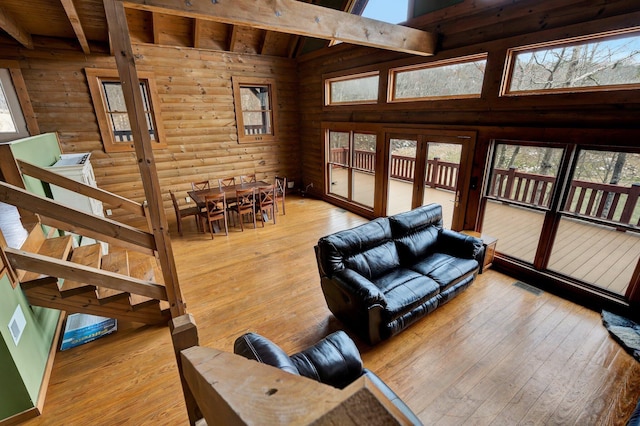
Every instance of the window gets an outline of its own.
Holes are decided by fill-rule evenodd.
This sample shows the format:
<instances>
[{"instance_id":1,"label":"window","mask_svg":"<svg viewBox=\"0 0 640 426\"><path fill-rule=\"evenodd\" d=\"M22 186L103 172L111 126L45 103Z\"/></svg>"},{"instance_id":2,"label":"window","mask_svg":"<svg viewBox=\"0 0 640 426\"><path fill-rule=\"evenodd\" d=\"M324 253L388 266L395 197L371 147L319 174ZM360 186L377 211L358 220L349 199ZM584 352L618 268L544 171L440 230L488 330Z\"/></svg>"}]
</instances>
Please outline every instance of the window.
<instances>
[{"instance_id":1,"label":"window","mask_svg":"<svg viewBox=\"0 0 640 426\"><path fill-rule=\"evenodd\" d=\"M390 86L389 102L416 101L422 100L445 99L478 98L481 94L486 64L486 54L426 64L403 67L389 70Z\"/></svg>"},{"instance_id":2,"label":"window","mask_svg":"<svg viewBox=\"0 0 640 426\"><path fill-rule=\"evenodd\" d=\"M367 104L375 104L378 100L379 72L375 72L325 79L325 105L332 105Z\"/></svg>"},{"instance_id":3,"label":"window","mask_svg":"<svg viewBox=\"0 0 640 426\"><path fill-rule=\"evenodd\" d=\"M126 107L121 83L116 70L92 69L85 69L104 146L106 152L134 151L132 131ZM144 112L146 124L153 148L165 148L166 144L162 127L158 126L157 117L159 113L157 109L159 102L156 98L155 82L152 73L138 72L140 83L139 87L144 106Z\"/></svg>"},{"instance_id":4,"label":"window","mask_svg":"<svg viewBox=\"0 0 640 426\"><path fill-rule=\"evenodd\" d=\"M4 142L23 138L29 136L27 126L11 76L9 69L4 68L0 68L0 142Z\"/></svg>"},{"instance_id":5,"label":"window","mask_svg":"<svg viewBox=\"0 0 640 426\"><path fill-rule=\"evenodd\" d=\"M560 41L543 45L521 47L508 51L508 65L507 78L503 85L502 94L533 94L555 92L570 92L640 88L640 34L637 28L635 34L627 31Z\"/></svg>"},{"instance_id":6,"label":"window","mask_svg":"<svg viewBox=\"0 0 640 426\"><path fill-rule=\"evenodd\" d=\"M375 189L375 170L377 137L375 133L370 133L351 131L327 130L327 166L328 194L339 197L351 202L373 209Z\"/></svg>"},{"instance_id":7,"label":"window","mask_svg":"<svg viewBox=\"0 0 640 426\"><path fill-rule=\"evenodd\" d=\"M238 143L259 142L266 142L275 140L276 134L276 123L274 106L277 105L275 94L275 81L272 79L247 79L234 77L232 80L238 133Z\"/></svg>"}]
</instances>

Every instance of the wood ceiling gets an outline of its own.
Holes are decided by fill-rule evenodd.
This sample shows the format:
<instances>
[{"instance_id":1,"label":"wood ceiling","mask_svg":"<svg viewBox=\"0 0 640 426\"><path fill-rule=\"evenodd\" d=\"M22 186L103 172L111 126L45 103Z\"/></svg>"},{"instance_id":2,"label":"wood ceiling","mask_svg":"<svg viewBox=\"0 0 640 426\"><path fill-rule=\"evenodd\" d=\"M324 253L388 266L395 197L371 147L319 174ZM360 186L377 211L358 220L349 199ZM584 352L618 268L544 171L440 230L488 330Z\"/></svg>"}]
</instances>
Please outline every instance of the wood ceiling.
<instances>
[{"instance_id":1,"label":"wood ceiling","mask_svg":"<svg viewBox=\"0 0 640 426\"><path fill-rule=\"evenodd\" d=\"M184 47L190 47L242 53L259 54L284 57L294 57L328 45L330 41L314 37L306 33L290 34L265 27L239 24L233 21L221 22L196 14L190 15L173 10L156 9L152 10L143 2L135 2L125 4L129 30L132 42ZM27 6L24 0L3 0L0 6L0 35L29 48L33 48L40 37L50 37L67 40L71 39L86 55L96 51L103 52L109 48L109 38L103 0L30 0ZM368 0L300 0L299 3L311 3L326 8L327 13L334 13L333 8L345 13L340 21L352 18L366 20L346 13L361 14ZM189 7L198 1L192 0L185 2L164 2L182 7ZM334 24L328 29L342 35L348 27L336 28ZM392 30L383 34L388 38L393 38L398 31ZM236 10L238 2L233 2L227 7ZM371 22L365 22L359 26L361 30ZM366 38L371 36L365 28ZM405 28L417 33L421 31ZM226 5L223 1L218 8ZM278 1L278 8L283 4Z\"/></svg>"}]
</instances>

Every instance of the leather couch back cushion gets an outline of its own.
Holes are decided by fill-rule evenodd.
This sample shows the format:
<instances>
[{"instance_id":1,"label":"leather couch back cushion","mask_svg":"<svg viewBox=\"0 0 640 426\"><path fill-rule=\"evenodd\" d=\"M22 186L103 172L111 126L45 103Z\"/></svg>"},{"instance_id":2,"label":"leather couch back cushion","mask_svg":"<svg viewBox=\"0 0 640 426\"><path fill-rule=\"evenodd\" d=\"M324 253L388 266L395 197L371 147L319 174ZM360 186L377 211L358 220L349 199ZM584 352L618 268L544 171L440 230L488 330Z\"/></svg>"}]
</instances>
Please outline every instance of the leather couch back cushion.
<instances>
[{"instance_id":1,"label":"leather couch back cushion","mask_svg":"<svg viewBox=\"0 0 640 426\"><path fill-rule=\"evenodd\" d=\"M378 266L368 265L381 255L395 254L394 257L397 263L397 252L390 253L387 248L376 252L377 247L391 242L391 230L387 218L378 218L369 222L351 229L344 230L321 238L318 242L319 258L322 263L321 267L329 277L336 271L342 270L346 267L352 267L359 272L364 271L379 270ZM374 251L369 255L359 256L371 250Z\"/></svg>"},{"instance_id":2,"label":"leather couch back cushion","mask_svg":"<svg viewBox=\"0 0 640 426\"><path fill-rule=\"evenodd\" d=\"M383 274L387 273L400 266L400 260L396 246L393 241L388 241L380 245L371 249L347 258L345 262L346 267L355 271L370 280L376 279Z\"/></svg>"},{"instance_id":3,"label":"leather couch back cushion","mask_svg":"<svg viewBox=\"0 0 640 426\"><path fill-rule=\"evenodd\" d=\"M299 375L299 372L291 359L280 347L266 338L255 333L247 333L237 338L234 344L234 353L243 357L273 366L293 374Z\"/></svg>"},{"instance_id":4,"label":"leather couch back cushion","mask_svg":"<svg viewBox=\"0 0 640 426\"><path fill-rule=\"evenodd\" d=\"M436 251L436 247L439 233L443 227L441 206L436 204L432 204L424 206L389 217L389 221L392 234L396 242L398 252L403 261L410 264Z\"/></svg>"}]
</instances>

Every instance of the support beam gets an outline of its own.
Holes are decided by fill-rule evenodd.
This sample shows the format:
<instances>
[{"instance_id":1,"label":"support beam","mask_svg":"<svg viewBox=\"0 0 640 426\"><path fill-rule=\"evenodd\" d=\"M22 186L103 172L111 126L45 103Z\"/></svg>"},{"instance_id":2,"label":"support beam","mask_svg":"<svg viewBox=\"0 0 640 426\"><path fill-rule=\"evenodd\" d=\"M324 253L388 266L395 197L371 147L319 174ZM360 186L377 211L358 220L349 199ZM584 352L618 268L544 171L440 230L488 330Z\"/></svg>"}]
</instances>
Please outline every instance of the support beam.
<instances>
[{"instance_id":1,"label":"support beam","mask_svg":"<svg viewBox=\"0 0 640 426\"><path fill-rule=\"evenodd\" d=\"M258 2L254 0L218 0L214 2L173 0L124 0L127 7L163 13L175 14L188 17L212 20L219 22L330 40L336 40L348 43L424 56L434 55L437 38L435 34L415 29L387 23L323 7L292 0L265 0Z\"/></svg>"},{"instance_id":2,"label":"support beam","mask_svg":"<svg viewBox=\"0 0 640 426\"><path fill-rule=\"evenodd\" d=\"M87 39L83 29L73 0L60 0L62 4L66 14L70 22L82 49L85 54L89 56L90 51Z\"/></svg>"},{"instance_id":3,"label":"support beam","mask_svg":"<svg viewBox=\"0 0 640 426\"><path fill-rule=\"evenodd\" d=\"M104 0L104 7L118 71L121 82L134 142L135 153L146 198L149 208L149 217L156 246L158 259L160 263L173 319L186 313L186 308L181 291L170 239L169 232L155 160L148 130L146 126L145 108L139 88L139 79L130 38L126 14L122 2L114 0Z\"/></svg>"},{"instance_id":4,"label":"support beam","mask_svg":"<svg viewBox=\"0 0 640 426\"><path fill-rule=\"evenodd\" d=\"M30 34L26 30L16 23L16 20L7 12L0 6L0 29L5 31L17 41L25 47L29 49L33 49L34 48L32 39Z\"/></svg>"}]
</instances>

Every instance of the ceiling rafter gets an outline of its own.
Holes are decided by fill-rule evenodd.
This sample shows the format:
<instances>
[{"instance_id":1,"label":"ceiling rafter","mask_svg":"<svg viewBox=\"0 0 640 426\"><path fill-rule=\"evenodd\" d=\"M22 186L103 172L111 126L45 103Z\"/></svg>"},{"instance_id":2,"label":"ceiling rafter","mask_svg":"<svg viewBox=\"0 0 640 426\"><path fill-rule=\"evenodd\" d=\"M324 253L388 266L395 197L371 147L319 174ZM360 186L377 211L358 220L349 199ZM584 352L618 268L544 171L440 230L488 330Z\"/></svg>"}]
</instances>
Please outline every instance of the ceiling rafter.
<instances>
[{"instance_id":1,"label":"ceiling rafter","mask_svg":"<svg viewBox=\"0 0 640 426\"><path fill-rule=\"evenodd\" d=\"M30 33L23 28L19 25L17 23L13 16L7 12L0 6L0 28L6 32L17 41L25 47L29 49L33 49L34 47L32 38Z\"/></svg>"},{"instance_id":2,"label":"ceiling rafter","mask_svg":"<svg viewBox=\"0 0 640 426\"><path fill-rule=\"evenodd\" d=\"M387 23L327 8L293 0L266 0L259 2L252 0L218 0L214 2L185 2L181 0L123 0L124 4L128 7L151 11L216 21L234 25L242 25L251 27L330 40L339 40L343 42L424 56L433 55L435 51L437 38L435 34L407 27Z\"/></svg>"},{"instance_id":3,"label":"ceiling rafter","mask_svg":"<svg viewBox=\"0 0 640 426\"><path fill-rule=\"evenodd\" d=\"M90 54L90 50L87 38L83 29L73 0L60 0L63 6L65 12L70 22L78 40L81 47L84 53L88 55Z\"/></svg>"}]
</instances>

